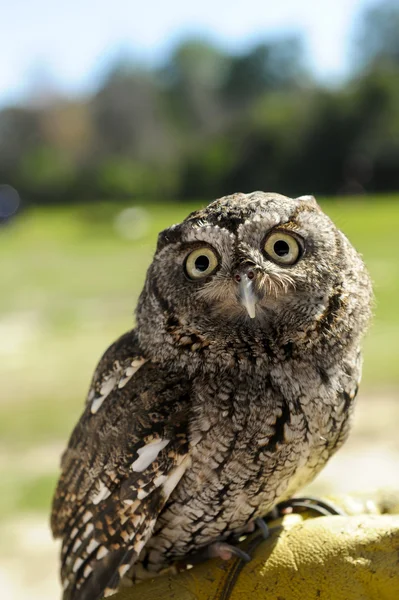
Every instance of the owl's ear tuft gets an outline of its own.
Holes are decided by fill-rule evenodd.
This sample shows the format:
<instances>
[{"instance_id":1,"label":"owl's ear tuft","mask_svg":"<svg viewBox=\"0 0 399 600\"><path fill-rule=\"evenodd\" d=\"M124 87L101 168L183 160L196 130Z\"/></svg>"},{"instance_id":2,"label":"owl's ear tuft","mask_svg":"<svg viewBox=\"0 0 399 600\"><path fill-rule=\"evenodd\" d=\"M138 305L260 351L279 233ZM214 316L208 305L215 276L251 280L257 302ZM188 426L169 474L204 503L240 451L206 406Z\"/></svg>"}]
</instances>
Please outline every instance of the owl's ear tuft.
<instances>
[{"instance_id":1,"label":"owl's ear tuft","mask_svg":"<svg viewBox=\"0 0 399 600\"><path fill-rule=\"evenodd\" d=\"M158 238L156 250L157 255L166 245L180 241L181 235L179 224L170 227L164 230L159 233Z\"/></svg>"},{"instance_id":2,"label":"owl's ear tuft","mask_svg":"<svg viewBox=\"0 0 399 600\"><path fill-rule=\"evenodd\" d=\"M307 206L308 207L318 212L322 212L322 210L318 203L316 199L313 195L305 195L298 197L295 199L303 203L303 207L305 210Z\"/></svg>"},{"instance_id":3,"label":"owl's ear tuft","mask_svg":"<svg viewBox=\"0 0 399 600\"><path fill-rule=\"evenodd\" d=\"M317 202L315 197L312 195L302 195L304 196L297 197L296 200L301 201L303 201L313 205L319 208L319 206Z\"/></svg>"},{"instance_id":4,"label":"owl's ear tuft","mask_svg":"<svg viewBox=\"0 0 399 600\"><path fill-rule=\"evenodd\" d=\"M320 211L320 206L319 206L315 197L310 194L306 194L305 196L297 196L299 197L294 199L299 200L302 202L307 202L305 203L310 204L316 208L318 208Z\"/></svg>"}]
</instances>

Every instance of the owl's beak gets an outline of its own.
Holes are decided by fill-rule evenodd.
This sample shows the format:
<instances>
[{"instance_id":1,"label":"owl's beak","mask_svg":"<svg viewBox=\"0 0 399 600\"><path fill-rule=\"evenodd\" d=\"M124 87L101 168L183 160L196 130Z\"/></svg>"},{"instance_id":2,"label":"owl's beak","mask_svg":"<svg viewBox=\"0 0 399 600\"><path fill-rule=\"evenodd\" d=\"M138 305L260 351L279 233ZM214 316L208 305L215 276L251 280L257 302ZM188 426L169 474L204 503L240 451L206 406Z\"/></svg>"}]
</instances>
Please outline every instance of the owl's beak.
<instances>
[{"instance_id":1,"label":"owl's beak","mask_svg":"<svg viewBox=\"0 0 399 600\"><path fill-rule=\"evenodd\" d=\"M241 303L245 308L247 310L248 314L251 319L255 318L256 296L254 289L254 272L251 270L247 272L243 272L236 274L235 278L239 285L239 294Z\"/></svg>"}]
</instances>

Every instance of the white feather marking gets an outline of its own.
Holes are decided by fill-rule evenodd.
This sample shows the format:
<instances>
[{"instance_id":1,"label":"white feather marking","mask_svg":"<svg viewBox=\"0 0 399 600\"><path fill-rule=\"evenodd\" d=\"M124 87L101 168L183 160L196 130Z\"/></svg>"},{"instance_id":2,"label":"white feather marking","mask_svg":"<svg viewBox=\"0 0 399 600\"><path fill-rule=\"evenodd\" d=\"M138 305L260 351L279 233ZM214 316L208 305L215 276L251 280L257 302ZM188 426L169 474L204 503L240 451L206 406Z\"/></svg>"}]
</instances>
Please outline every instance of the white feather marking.
<instances>
[{"instance_id":1,"label":"white feather marking","mask_svg":"<svg viewBox=\"0 0 399 600\"><path fill-rule=\"evenodd\" d=\"M73 571L75 574L83 563L84 562L82 558L77 558L73 566Z\"/></svg>"},{"instance_id":2,"label":"white feather marking","mask_svg":"<svg viewBox=\"0 0 399 600\"><path fill-rule=\"evenodd\" d=\"M104 593L104 598L109 597L116 594L117 593L117 589L109 588L105 588Z\"/></svg>"},{"instance_id":3,"label":"white feather marking","mask_svg":"<svg viewBox=\"0 0 399 600\"><path fill-rule=\"evenodd\" d=\"M101 545L97 552L96 557L99 560L105 557L108 553L108 551L106 547Z\"/></svg>"},{"instance_id":4,"label":"white feather marking","mask_svg":"<svg viewBox=\"0 0 399 600\"><path fill-rule=\"evenodd\" d=\"M118 388L122 388L128 383L135 373L139 370L141 366L147 362L147 359L141 358L142 359L137 359L133 360L131 364L126 370L123 375L118 384Z\"/></svg>"},{"instance_id":5,"label":"white feather marking","mask_svg":"<svg viewBox=\"0 0 399 600\"><path fill-rule=\"evenodd\" d=\"M98 492L93 496L91 500L93 504L97 505L98 504L103 500L107 498L111 495L111 493L107 486L106 486L100 479Z\"/></svg>"},{"instance_id":6,"label":"white feather marking","mask_svg":"<svg viewBox=\"0 0 399 600\"><path fill-rule=\"evenodd\" d=\"M83 516L82 519L82 521L85 525L92 517L92 513L90 511L86 511Z\"/></svg>"},{"instance_id":7,"label":"white feather marking","mask_svg":"<svg viewBox=\"0 0 399 600\"><path fill-rule=\"evenodd\" d=\"M92 532L94 529L94 525L92 523L88 523L84 531L83 537L84 539L88 537Z\"/></svg>"},{"instance_id":8,"label":"white feather marking","mask_svg":"<svg viewBox=\"0 0 399 600\"><path fill-rule=\"evenodd\" d=\"M141 554L140 553L144 546L146 542L145 538L144 540L141 540L134 545L134 548L137 553L137 554Z\"/></svg>"},{"instance_id":9,"label":"white feather marking","mask_svg":"<svg viewBox=\"0 0 399 600\"><path fill-rule=\"evenodd\" d=\"M100 396L93 400L91 407L91 413L94 414L96 413L102 404L105 398L106 397Z\"/></svg>"},{"instance_id":10,"label":"white feather marking","mask_svg":"<svg viewBox=\"0 0 399 600\"><path fill-rule=\"evenodd\" d=\"M125 564L127 565L122 565L118 567L118 571L121 578L123 578L125 574L126 574L130 567L130 564Z\"/></svg>"},{"instance_id":11,"label":"white feather marking","mask_svg":"<svg viewBox=\"0 0 399 600\"><path fill-rule=\"evenodd\" d=\"M137 497L140 501L141 500L148 496L149 492L148 492L143 489L139 489L137 493Z\"/></svg>"},{"instance_id":12,"label":"white feather marking","mask_svg":"<svg viewBox=\"0 0 399 600\"><path fill-rule=\"evenodd\" d=\"M90 575L93 570L93 569L90 565L86 565L86 566L83 572L84 577L86 578Z\"/></svg>"},{"instance_id":13,"label":"white feather marking","mask_svg":"<svg viewBox=\"0 0 399 600\"><path fill-rule=\"evenodd\" d=\"M105 380L102 385L100 389L100 396L94 398L92 402L91 409L91 413L94 414L98 411L104 401L113 390L115 388L117 380L117 374L113 374Z\"/></svg>"},{"instance_id":14,"label":"white feather marking","mask_svg":"<svg viewBox=\"0 0 399 600\"><path fill-rule=\"evenodd\" d=\"M99 542L92 538L86 548L86 551L88 555L95 551L96 550L100 544Z\"/></svg>"},{"instance_id":15,"label":"white feather marking","mask_svg":"<svg viewBox=\"0 0 399 600\"><path fill-rule=\"evenodd\" d=\"M167 476L165 475L160 475L156 477L153 482L155 487L159 487L161 485L167 480Z\"/></svg>"},{"instance_id":16,"label":"white feather marking","mask_svg":"<svg viewBox=\"0 0 399 600\"><path fill-rule=\"evenodd\" d=\"M139 448L137 452L139 456L131 465L131 469L136 472L141 472L145 470L157 457L159 453L171 440L166 439L158 439L150 442L143 447Z\"/></svg>"},{"instance_id":17,"label":"white feather marking","mask_svg":"<svg viewBox=\"0 0 399 600\"><path fill-rule=\"evenodd\" d=\"M100 394L106 397L114 389L117 379L117 377L115 373L108 378L104 381L100 389Z\"/></svg>"},{"instance_id":18,"label":"white feather marking","mask_svg":"<svg viewBox=\"0 0 399 600\"><path fill-rule=\"evenodd\" d=\"M180 465L176 467L171 471L166 480L163 486L163 491L166 498L168 498L180 480L186 470L191 464L191 460L190 456L186 456Z\"/></svg>"},{"instance_id":19,"label":"white feather marking","mask_svg":"<svg viewBox=\"0 0 399 600\"><path fill-rule=\"evenodd\" d=\"M82 542L82 540L78 538L75 542L72 549L72 552L75 553L77 549L78 549Z\"/></svg>"}]
</instances>

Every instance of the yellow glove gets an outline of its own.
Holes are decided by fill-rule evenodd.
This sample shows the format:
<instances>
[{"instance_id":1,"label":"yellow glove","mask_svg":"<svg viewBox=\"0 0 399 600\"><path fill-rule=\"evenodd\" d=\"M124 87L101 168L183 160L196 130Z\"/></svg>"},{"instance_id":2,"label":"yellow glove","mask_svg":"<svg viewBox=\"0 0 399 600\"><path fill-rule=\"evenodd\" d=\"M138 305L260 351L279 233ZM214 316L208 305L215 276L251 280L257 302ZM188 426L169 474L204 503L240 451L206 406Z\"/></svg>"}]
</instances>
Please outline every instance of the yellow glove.
<instances>
[{"instance_id":1,"label":"yellow glove","mask_svg":"<svg viewBox=\"0 0 399 600\"><path fill-rule=\"evenodd\" d=\"M164 575L125 589L115 596L115 600L338 600L399 600L399 492L379 492L373 496L353 495L333 499L333 503L352 516L330 516L315 518L311 511L300 514L290 514L270 523L270 537L266 540L259 541L259 533L249 536L240 546L253 556L249 564L237 559L224 562L216 558L200 564L189 570L173 575Z\"/></svg>"}]
</instances>

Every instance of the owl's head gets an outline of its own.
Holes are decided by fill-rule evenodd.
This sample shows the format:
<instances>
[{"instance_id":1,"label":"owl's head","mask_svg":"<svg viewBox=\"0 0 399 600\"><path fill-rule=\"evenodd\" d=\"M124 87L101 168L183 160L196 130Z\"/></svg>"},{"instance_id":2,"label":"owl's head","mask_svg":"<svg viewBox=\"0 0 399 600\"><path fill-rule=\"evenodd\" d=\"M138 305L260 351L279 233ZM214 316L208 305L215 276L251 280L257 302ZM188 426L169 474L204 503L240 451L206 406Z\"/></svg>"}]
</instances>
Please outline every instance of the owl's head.
<instances>
[{"instance_id":1,"label":"owl's head","mask_svg":"<svg viewBox=\"0 0 399 600\"><path fill-rule=\"evenodd\" d=\"M219 199L203 209L190 214L182 223L173 226L160 233L156 251L137 310L138 330L144 344L155 349L158 341L164 351L169 345L189 353L205 347L227 344L244 339L270 345L306 342L331 334L358 338L368 319L371 292L369 278L361 259L345 237L322 211L312 196L293 199L274 193L255 192L251 194L236 194Z\"/></svg>"}]
</instances>

